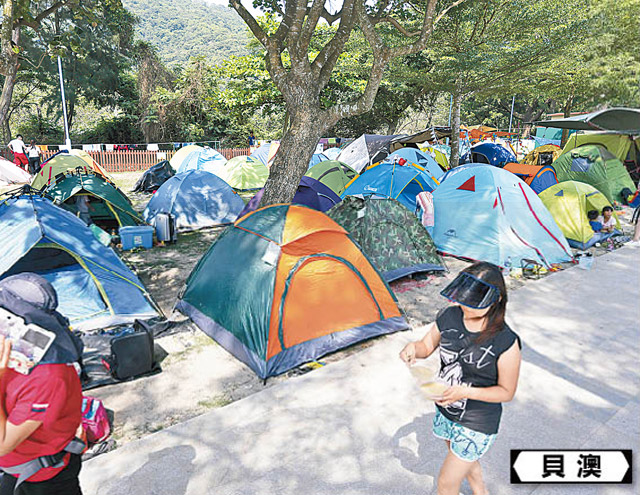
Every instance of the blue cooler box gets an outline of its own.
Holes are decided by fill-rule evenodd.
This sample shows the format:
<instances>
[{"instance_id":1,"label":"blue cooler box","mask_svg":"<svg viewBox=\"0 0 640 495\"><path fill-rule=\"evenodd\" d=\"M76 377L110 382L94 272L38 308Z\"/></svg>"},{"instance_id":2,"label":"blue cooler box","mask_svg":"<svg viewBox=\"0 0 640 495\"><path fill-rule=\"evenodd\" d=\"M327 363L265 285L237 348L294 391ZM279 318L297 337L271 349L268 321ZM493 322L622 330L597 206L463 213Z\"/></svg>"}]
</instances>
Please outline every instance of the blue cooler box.
<instances>
[{"instance_id":1,"label":"blue cooler box","mask_svg":"<svg viewBox=\"0 0 640 495\"><path fill-rule=\"evenodd\" d=\"M123 250L130 250L139 247L150 249L153 245L153 241L154 227L150 226L128 226L119 228L119 233L121 240Z\"/></svg>"}]
</instances>

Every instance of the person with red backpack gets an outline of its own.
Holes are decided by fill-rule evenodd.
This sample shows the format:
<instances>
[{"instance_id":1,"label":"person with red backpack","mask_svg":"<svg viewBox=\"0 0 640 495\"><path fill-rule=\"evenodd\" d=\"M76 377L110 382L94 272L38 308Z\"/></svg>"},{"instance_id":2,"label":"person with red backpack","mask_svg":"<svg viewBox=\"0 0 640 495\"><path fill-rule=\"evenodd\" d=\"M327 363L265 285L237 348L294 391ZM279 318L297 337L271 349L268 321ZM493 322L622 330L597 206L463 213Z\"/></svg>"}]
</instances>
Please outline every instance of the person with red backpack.
<instances>
[{"instance_id":1,"label":"person with red backpack","mask_svg":"<svg viewBox=\"0 0 640 495\"><path fill-rule=\"evenodd\" d=\"M23 273L0 280L0 305L3 317L15 322L19 317L26 327L46 330L31 342L46 334L50 340L42 357L28 372L13 367L9 359L12 344L17 347L23 343L20 339L14 343L0 336L0 469L3 473L0 483L0 495L83 495L78 480L81 464L81 455L86 445L76 438L82 418L82 392L80 379L75 364L81 362L82 344L69 330L68 322L57 310L57 295L52 285L41 276L31 273ZM6 319L0 322L0 327L8 328ZM20 338L26 340L27 330Z\"/></svg>"}]
</instances>

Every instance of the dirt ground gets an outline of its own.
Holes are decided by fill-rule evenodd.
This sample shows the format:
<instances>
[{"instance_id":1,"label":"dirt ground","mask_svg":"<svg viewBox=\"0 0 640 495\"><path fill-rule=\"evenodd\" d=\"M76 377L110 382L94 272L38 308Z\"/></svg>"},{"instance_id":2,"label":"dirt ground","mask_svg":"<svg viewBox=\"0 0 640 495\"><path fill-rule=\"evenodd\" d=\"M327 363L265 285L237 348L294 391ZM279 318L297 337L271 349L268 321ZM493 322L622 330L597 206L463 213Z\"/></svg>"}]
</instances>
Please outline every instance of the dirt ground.
<instances>
[{"instance_id":1,"label":"dirt ground","mask_svg":"<svg viewBox=\"0 0 640 495\"><path fill-rule=\"evenodd\" d=\"M180 333L156 339L157 354L162 357L161 373L131 381L91 390L88 394L101 398L109 409L114 410L114 439L120 445L243 398L264 388L313 370L317 366L328 365L385 340L385 336L358 344L324 357L317 363L304 366L268 380L265 384L249 369L228 353L181 315L172 311L178 294L195 264L209 248L223 229L215 228L180 235L175 245L157 246L152 249L121 253L124 261L134 269L167 318L179 322ZM448 274L417 279L406 279L390 284L418 339L421 331L420 327L434 320L436 313L448 303L438 292L469 263L450 257L445 257ZM130 196L136 209L141 212L151 196L129 192L140 174L136 173L112 174L119 187ZM507 280L509 290L516 290L528 282L516 270ZM626 234L631 235L630 210L626 209L619 213ZM596 257L607 252L605 247L589 249Z\"/></svg>"}]
</instances>

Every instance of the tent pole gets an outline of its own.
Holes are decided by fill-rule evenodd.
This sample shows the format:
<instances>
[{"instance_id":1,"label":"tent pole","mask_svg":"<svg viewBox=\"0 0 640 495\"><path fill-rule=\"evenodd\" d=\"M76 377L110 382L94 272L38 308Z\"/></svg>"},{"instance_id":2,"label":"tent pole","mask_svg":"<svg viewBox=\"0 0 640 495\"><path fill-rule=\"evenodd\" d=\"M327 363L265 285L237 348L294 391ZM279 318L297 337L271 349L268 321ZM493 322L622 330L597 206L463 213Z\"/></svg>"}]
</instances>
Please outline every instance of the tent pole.
<instances>
[{"instance_id":1,"label":"tent pole","mask_svg":"<svg viewBox=\"0 0 640 495\"><path fill-rule=\"evenodd\" d=\"M62 105L64 125L66 143L65 143L68 150L71 150L71 142L69 134L67 115L66 102L64 86L63 77L62 65L60 55L57 58L60 83L61 91Z\"/></svg>"}]
</instances>

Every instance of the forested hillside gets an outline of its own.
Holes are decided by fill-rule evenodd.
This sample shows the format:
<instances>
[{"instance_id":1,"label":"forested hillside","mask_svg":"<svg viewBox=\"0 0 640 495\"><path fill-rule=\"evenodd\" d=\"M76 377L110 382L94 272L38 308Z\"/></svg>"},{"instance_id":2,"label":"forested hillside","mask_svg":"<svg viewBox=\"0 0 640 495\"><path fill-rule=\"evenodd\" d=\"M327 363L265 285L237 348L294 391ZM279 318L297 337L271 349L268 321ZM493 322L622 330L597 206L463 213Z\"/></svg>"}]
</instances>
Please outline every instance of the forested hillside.
<instances>
[{"instance_id":1,"label":"forested hillside","mask_svg":"<svg viewBox=\"0 0 640 495\"><path fill-rule=\"evenodd\" d=\"M218 62L232 55L244 55L248 38L246 25L233 10L223 6L207 4L200 0L123 0L124 6L139 17L139 23L136 30L142 39L155 45L158 49L163 61L169 65L186 62L191 56L204 55L212 62Z\"/></svg>"}]
</instances>

